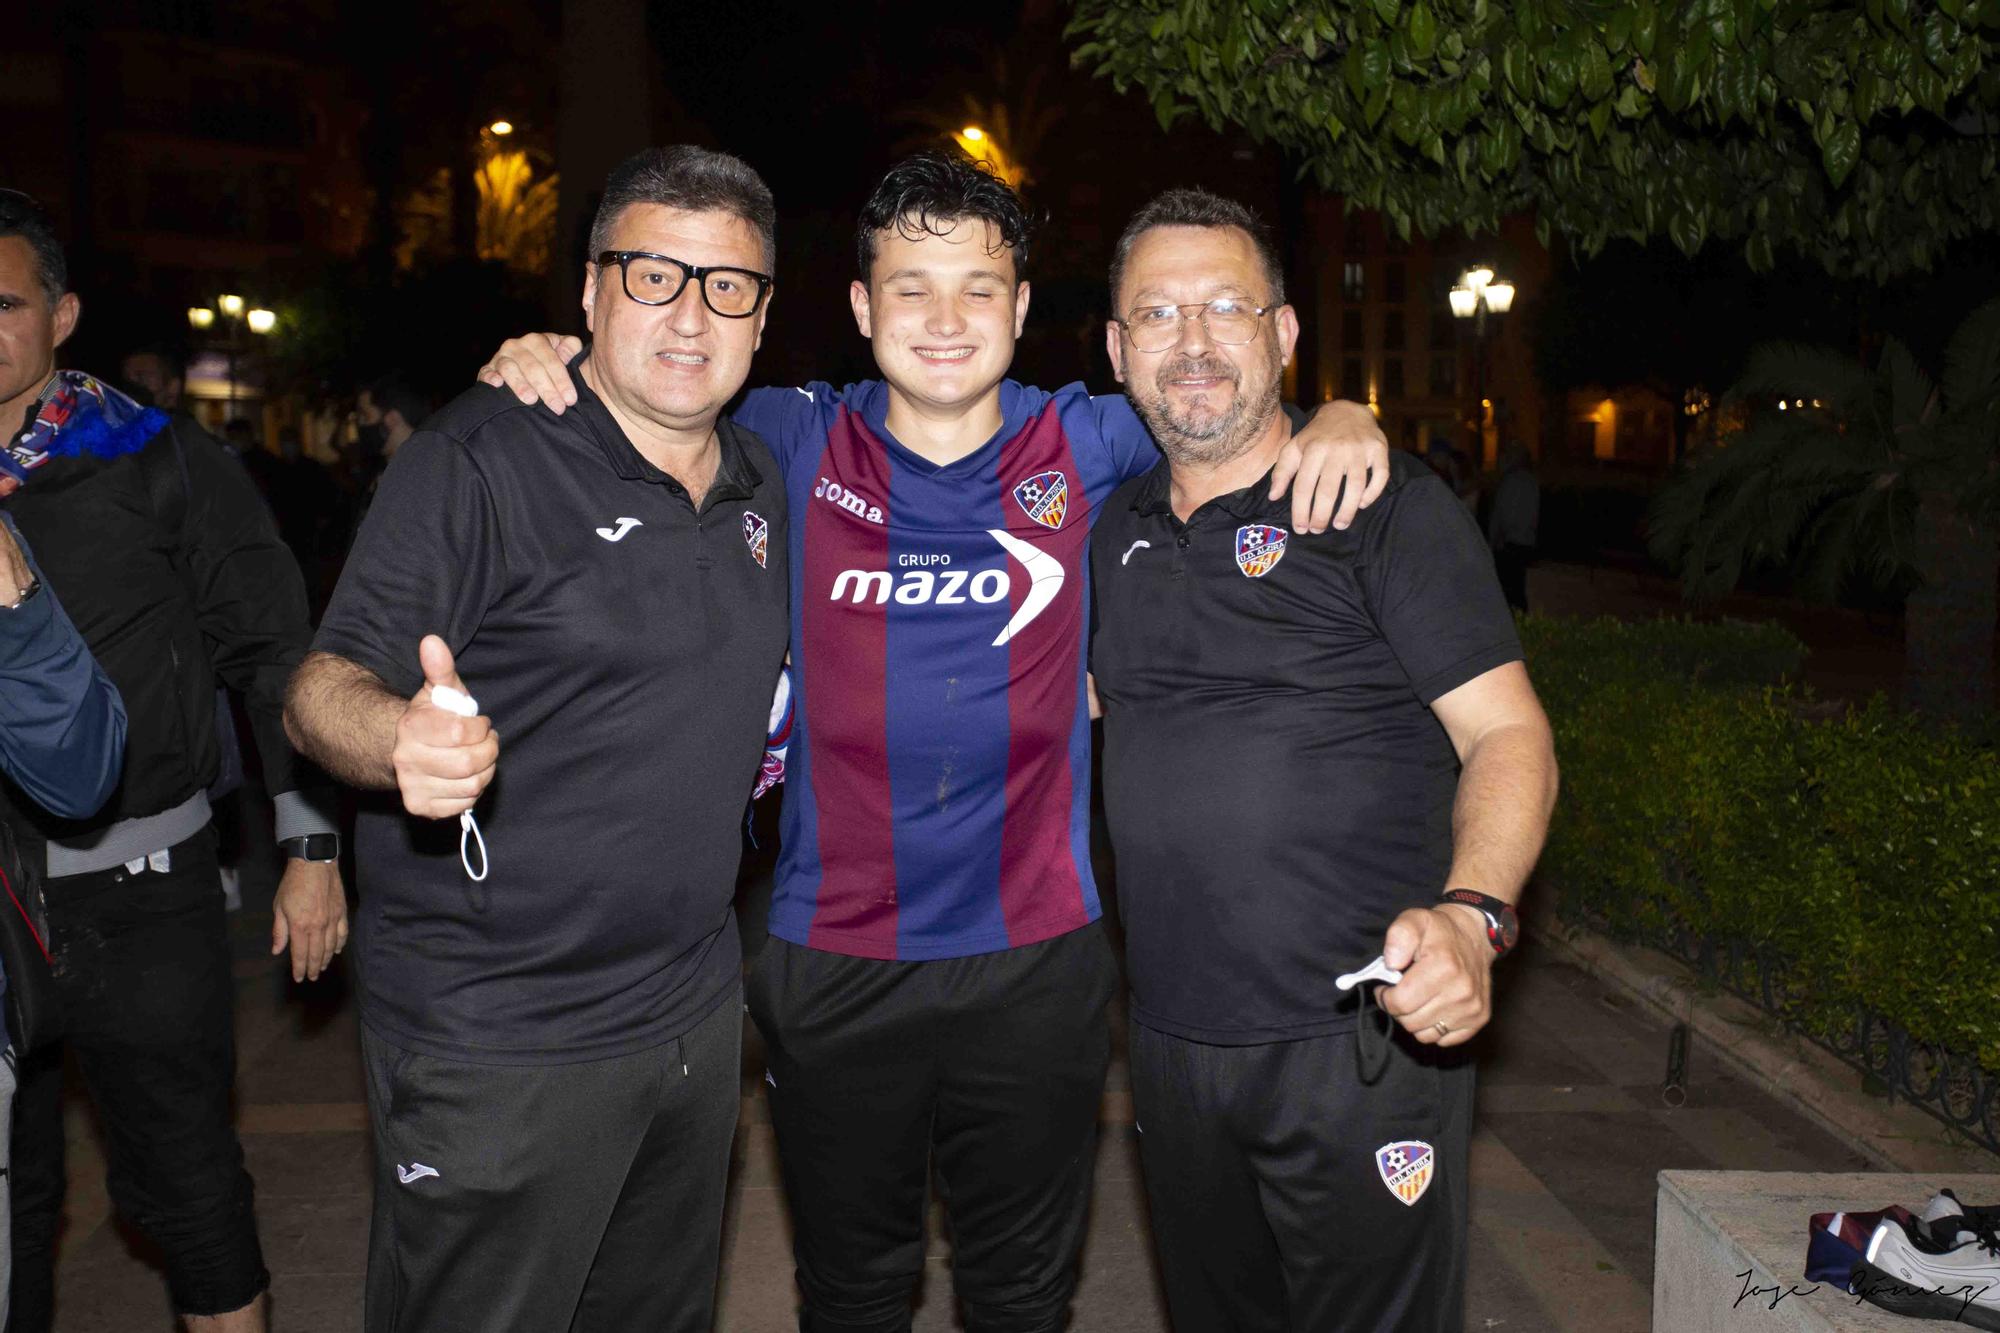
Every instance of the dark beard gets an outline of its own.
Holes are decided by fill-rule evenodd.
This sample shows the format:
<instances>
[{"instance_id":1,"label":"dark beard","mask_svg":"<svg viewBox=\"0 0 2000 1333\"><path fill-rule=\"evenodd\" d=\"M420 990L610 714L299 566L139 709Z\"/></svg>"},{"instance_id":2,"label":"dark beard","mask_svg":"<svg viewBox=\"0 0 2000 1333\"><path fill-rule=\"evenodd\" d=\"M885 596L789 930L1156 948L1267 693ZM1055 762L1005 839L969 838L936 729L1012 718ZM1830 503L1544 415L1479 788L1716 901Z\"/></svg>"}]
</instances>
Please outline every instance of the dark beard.
<instances>
[{"instance_id":1,"label":"dark beard","mask_svg":"<svg viewBox=\"0 0 2000 1333\"><path fill-rule=\"evenodd\" d=\"M1131 400L1170 463L1209 469L1227 463L1242 454L1267 428L1280 406L1280 379L1275 370L1261 401L1251 402L1240 392L1242 376L1228 360L1178 357L1162 364L1153 382L1154 396L1145 399L1135 393ZM1228 379L1237 390L1225 411L1197 416L1171 408L1167 381L1190 374L1212 375Z\"/></svg>"}]
</instances>

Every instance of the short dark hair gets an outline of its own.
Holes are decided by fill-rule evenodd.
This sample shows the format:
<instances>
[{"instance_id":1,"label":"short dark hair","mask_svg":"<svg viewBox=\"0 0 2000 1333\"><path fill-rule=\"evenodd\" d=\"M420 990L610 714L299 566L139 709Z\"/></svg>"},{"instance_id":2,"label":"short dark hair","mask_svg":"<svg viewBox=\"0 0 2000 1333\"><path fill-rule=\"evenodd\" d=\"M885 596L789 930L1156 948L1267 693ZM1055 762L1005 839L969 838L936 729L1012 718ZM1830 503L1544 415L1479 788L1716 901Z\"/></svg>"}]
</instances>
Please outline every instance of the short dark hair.
<instances>
[{"instance_id":1,"label":"short dark hair","mask_svg":"<svg viewBox=\"0 0 2000 1333\"><path fill-rule=\"evenodd\" d=\"M1014 189L986 165L957 152L927 151L903 159L889 170L863 205L858 218L856 240L859 277L864 284L870 281L879 232L893 228L908 239L947 234L960 221L973 220L992 223L1001 245L1011 249L1017 281L1024 278L1033 224L1029 212Z\"/></svg>"},{"instance_id":2,"label":"short dark hair","mask_svg":"<svg viewBox=\"0 0 2000 1333\"><path fill-rule=\"evenodd\" d=\"M1258 214L1246 206L1199 188L1177 188L1166 191L1142 207L1127 224L1116 245L1109 275L1111 305L1116 316L1123 273L1133 248L1144 232L1163 227L1235 228L1246 232L1255 246L1271 290L1269 300L1274 304L1285 303L1283 268L1271 232Z\"/></svg>"},{"instance_id":3,"label":"short dark hair","mask_svg":"<svg viewBox=\"0 0 2000 1333\"><path fill-rule=\"evenodd\" d=\"M730 154L688 145L648 148L628 158L610 173L589 236L589 259L594 263L598 255L611 248L610 237L619 215L631 204L654 204L688 212L721 211L742 219L756 229L762 244L764 268L768 274L775 263L775 205L770 190L754 169Z\"/></svg>"},{"instance_id":4,"label":"short dark hair","mask_svg":"<svg viewBox=\"0 0 2000 1333\"><path fill-rule=\"evenodd\" d=\"M430 415L433 409L429 397L400 375L391 372L361 385L361 391L369 394L376 408L384 414L394 411L401 415L406 424L414 429Z\"/></svg>"},{"instance_id":5,"label":"short dark hair","mask_svg":"<svg viewBox=\"0 0 2000 1333\"><path fill-rule=\"evenodd\" d=\"M0 189L0 238L19 236L27 242L33 252L40 281L49 302L53 305L68 289L65 253L53 222L41 204L28 194L10 189Z\"/></svg>"}]
</instances>

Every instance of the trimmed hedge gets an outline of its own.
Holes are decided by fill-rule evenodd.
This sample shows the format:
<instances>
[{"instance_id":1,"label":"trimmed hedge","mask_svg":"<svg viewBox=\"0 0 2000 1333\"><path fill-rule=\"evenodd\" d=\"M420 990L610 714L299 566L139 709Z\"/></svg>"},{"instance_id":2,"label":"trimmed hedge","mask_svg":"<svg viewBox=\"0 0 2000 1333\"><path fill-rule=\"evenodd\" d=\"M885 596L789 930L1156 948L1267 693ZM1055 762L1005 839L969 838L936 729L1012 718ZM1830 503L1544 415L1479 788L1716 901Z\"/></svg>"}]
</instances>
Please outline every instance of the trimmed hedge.
<instances>
[{"instance_id":1,"label":"trimmed hedge","mask_svg":"<svg viewBox=\"0 0 2000 1333\"><path fill-rule=\"evenodd\" d=\"M1783 629L1764 625L1550 621L1531 617L1521 622L1530 668L1554 727L1564 789L1541 869L1561 889L1564 913L1581 912L1629 939L1684 927L1712 940L1734 937L1772 946L1790 965L1773 983L1789 1019L1822 1036L1853 1029L1857 1005L1880 1011L1918 1040L1956 1050L2000 1074L2000 763L1993 750L1958 735L1927 730L1882 703L1831 713L1786 687L1805 657L1804 646Z\"/></svg>"}]
</instances>

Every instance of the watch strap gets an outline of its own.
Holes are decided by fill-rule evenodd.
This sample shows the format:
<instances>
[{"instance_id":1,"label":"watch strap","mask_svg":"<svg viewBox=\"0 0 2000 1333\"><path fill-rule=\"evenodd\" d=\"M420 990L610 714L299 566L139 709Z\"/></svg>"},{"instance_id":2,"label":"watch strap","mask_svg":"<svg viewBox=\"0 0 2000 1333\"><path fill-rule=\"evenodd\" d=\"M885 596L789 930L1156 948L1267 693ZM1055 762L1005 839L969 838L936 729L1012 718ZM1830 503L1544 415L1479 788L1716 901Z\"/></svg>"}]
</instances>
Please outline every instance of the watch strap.
<instances>
[{"instance_id":1,"label":"watch strap","mask_svg":"<svg viewBox=\"0 0 2000 1333\"><path fill-rule=\"evenodd\" d=\"M280 850L288 857L318 863L337 861L340 850L339 834L323 832L290 837L279 841Z\"/></svg>"},{"instance_id":2,"label":"watch strap","mask_svg":"<svg viewBox=\"0 0 2000 1333\"><path fill-rule=\"evenodd\" d=\"M1497 956L1503 956L1513 948L1518 939L1519 919L1513 905L1502 899L1467 888L1453 888L1445 891L1440 897L1444 902L1461 904L1474 908L1485 918L1488 939Z\"/></svg>"}]
</instances>

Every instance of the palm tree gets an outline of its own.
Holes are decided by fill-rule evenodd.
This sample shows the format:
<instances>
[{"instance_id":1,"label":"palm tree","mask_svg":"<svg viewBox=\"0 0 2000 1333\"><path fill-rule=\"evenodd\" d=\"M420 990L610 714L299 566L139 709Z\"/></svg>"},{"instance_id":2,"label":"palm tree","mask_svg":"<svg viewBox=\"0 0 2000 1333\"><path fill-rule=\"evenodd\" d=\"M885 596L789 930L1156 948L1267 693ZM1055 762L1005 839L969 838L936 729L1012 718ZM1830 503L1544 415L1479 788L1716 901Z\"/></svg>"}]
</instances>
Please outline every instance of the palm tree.
<instances>
[{"instance_id":1,"label":"palm tree","mask_svg":"<svg viewBox=\"0 0 2000 1333\"><path fill-rule=\"evenodd\" d=\"M1946 350L1942 384L1933 381L1903 344L1889 338L1873 373L1858 361L1830 350L1782 343L1757 348L1733 394L1750 406L1746 428L1699 456L1657 496L1651 515L1654 555L1679 568L1691 600L1721 595L1757 564L1791 563L1807 594L1830 599L1846 578L1857 575L1910 588L1905 614L1905 702L1927 714L1966 721L1991 710L2000 522L2000 299L1979 306L1956 330Z\"/></svg>"}]
</instances>

